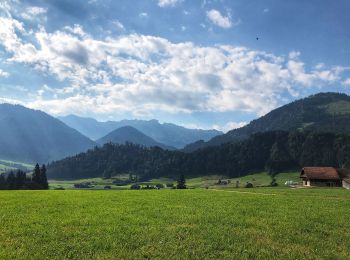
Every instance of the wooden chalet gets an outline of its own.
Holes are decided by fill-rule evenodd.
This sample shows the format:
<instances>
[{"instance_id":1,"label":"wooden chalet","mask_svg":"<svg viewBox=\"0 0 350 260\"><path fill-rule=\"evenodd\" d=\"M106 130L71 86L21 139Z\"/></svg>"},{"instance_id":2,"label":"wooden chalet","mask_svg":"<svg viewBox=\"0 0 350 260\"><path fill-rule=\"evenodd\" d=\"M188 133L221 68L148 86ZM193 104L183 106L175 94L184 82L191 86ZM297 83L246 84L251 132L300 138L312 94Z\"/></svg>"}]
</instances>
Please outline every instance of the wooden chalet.
<instances>
[{"instance_id":1,"label":"wooden chalet","mask_svg":"<svg viewBox=\"0 0 350 260\"><path fill-rule=\"evenodd\" d=\"M338 171L338 170L332 167L304 167L301 172L300 177L301 178L303 182L303 186L310 187L342 187L343 183L342 185L343 180Z\"/></svg>"}]
</instances>

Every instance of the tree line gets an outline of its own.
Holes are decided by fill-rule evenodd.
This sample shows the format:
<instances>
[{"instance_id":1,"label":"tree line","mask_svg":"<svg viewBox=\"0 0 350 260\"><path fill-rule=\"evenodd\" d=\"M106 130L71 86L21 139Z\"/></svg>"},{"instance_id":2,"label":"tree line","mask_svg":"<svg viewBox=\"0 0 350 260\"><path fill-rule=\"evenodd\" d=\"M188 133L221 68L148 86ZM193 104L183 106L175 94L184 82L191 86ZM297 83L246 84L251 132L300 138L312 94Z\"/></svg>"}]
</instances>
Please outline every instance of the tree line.
<instances>
[{"instance_id":1,"label":"tree line","mask_svg":"<svg viewBox=\"0 0 350 260\"><path fill-rule=\"evenodd\" d=\"M101 147L96 147L87 152L48 164L48 176L55 178L70 178L109 177L119 174L131 173L139 176L140 181L160 177L177 177L183 174L189 177L217 174L225 175L229 177L238 177L265 170L274 175L281 171L292 170L298 170L304 166L330 166L344 168L350 168L350 135L308 131L273 131L251 135L248 139L238 142L209 147L190 153L186 153L179 151L167 151L156 147L148 148L129 143L122 145L109 143Z\"/></svg>"},{"instance_id":2,"label":"tree line","mask_svg":"<svg viewBox=\"0 0 350 260\"><path fill-rule=\"evenodd\" d=\"M4 173L0 175L0 190L18 190L33 189L31 190L47 189L49 188L48 183L47 176L46 172L47 172L45 164L40 167L37 163L31 176L28 176L27 173L20 169L15 172L11 171L6 174Z\"/></svg>"}]
</instances>

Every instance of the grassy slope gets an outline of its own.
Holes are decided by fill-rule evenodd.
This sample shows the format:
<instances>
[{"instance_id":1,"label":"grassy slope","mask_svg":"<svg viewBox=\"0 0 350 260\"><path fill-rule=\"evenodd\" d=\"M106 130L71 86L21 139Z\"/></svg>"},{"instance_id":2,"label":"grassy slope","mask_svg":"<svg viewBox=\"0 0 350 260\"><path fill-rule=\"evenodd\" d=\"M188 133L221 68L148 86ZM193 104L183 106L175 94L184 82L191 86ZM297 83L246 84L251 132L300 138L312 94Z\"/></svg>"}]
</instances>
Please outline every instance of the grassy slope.
<instances>
[{"instance_id":1,"label":"grassy slope","mask_svg":"<svg viewBox=\"0 0 350 260\"><path fill-rule=\"evenodd\" d=\"M246 176L239 178L235 178L231 179L231 184L223 186L224 185L215 185L219 179L227 180L227 178L221 176L213 175L187 179L187 184L189 187L196 188L207 186L214 188L233 188L236 184L236 180L240 180L240 186L243 187L246 182L251 182L254 186L261 185L267 185L271 183L271 177L267 173L263 172ZM95 189L102 189L106 185L110 185L114 189L128 189L131 185L125 186L115 186L112 184L112 180L105 180L101 178L95 178L93 179L86 179L78 180L64 181L50 180L50 187L53 188L62 187L66 189L71 189L75 183L86 182L92 182L96 183ZM276 176L277 183L282 187L287 180L290 180L300 182L299 173L292 172L294 173L281 173ZM149 184L153 185L159 183L163 184L172 183L176 183L176 180L165 178L158 179L154 179L150 181L141 184ZM127 175L121 177L126 178L129 176Z\"/></svg>"},{"instance_id":2,"label":"grassy slope","mask_svg":"<svg viewBox=\"0 0 350 260\"><path fill-rule=\"evenodd\" d=\"M19 258L23 259L32 258L40 259L47 258L101 258L108 259L112 258L137 259L147 258L170 259L179 258L204 259L271 258L286 259L350 258L350 232L350 223L348 219L350 204L350 191L339 189L247 189L226 191L196 189L192 190L108 191L0 191L1 210L0 259Z\"/></svg>"},{"instance_id":3,"label":"grassy slope","mask_svg":"<svg viewBox=\"0 0 350 260\"><path fill-rule=\"evenodd\" d=\"M16 167L13 165L16 164L20 165L25 168L30 169L34 168L34 165L29 164L25 163L17 162L6 160L4 160L0 159L0 174L10 170L16 170Z\"/></svg>"}]
</instances>

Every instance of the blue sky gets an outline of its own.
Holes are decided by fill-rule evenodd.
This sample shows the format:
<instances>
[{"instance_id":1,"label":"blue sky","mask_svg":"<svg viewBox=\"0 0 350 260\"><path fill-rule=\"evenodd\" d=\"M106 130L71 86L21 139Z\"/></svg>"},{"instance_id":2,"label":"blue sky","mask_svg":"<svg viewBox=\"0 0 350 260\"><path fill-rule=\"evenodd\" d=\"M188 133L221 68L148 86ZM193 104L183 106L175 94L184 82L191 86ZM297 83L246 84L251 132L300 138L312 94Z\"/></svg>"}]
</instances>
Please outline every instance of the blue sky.
<instances>
[{"instance_id":1,"label":"blue sky","mask_svg":"<svg viewBox=\"0 0 350 260\"><path fill-rule=\"evenodd\" d=\"M348 31L350 2L346 0L234 0L121 0L117 1L107 0L44 0L5 0L0 2L0 102L18 103L56 115L74 114L92 117L101 120L117 120L126 118L157 119L163 122L171 122L185 126L226 130L241 126L279 106L314 93L328 91L350 93L350 35Z\"/></svg>"}]
</instances>

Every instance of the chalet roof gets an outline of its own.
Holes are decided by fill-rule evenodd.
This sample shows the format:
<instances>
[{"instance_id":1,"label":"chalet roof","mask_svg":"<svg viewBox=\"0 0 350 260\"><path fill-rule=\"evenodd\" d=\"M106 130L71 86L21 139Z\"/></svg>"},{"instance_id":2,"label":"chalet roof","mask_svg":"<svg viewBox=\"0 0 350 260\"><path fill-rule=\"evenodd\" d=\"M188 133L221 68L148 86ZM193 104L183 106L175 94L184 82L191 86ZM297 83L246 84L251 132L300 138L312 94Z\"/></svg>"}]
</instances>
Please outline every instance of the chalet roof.
<instances>
[{"instance_id":1,"label":"chalet roof","mask_svg":"<svg viewBox=\"0 0 350 260\"><path fill-rule=\"evenodd\" d=\"M326 180L340 180L340 177L336 169L332 167L304 167L302 170L300 177L303 178L313 179Z\"/></svg>"}]
</instances>

